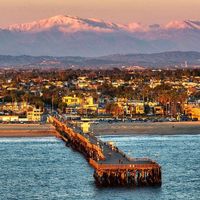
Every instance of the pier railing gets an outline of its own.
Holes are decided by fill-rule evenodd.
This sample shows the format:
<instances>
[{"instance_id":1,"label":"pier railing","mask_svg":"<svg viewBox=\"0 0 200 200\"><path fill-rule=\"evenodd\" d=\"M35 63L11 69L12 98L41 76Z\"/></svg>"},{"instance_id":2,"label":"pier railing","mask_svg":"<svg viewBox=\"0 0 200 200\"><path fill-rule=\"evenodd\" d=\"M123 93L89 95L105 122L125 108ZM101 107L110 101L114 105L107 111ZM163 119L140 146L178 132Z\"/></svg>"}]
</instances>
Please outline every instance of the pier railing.
<instances>
[{"instance_id":1,"label":"pier railing","mask_svg":"<svg viewBox=\"0 0 200 200\"><path fill-rule=\"evenodd\" d=\"M51 117L50 119L51 121L59 131L63 132L67 135L65 136L67 137L63 136L60 132L60 137L65 140L66 140L66 137L70 140L72 143L76 143L74 142L81 144L88 152L86 153L90 154L92 151L92 155L96 158L101 160L105 160L105 156L104 156L101 148L95 144L93 144L85 137L79 133L73 132L75 131L71 128L70 128L65 124L61 122L57 119L55 117ZM94 155L95 154L97 155Z\"/></svg>"},{"instance_id":2,"label":"pier railing","mask_svg":"<svg viewBox=\"0 0 200 200\"><path fill-rule=\"evenodd\" d=\"M89 161L90 165L94 168L98 170L107 170L105 169L114 170L142 170L147 169L145 170L150 170L154 169L158 167L158 164L104 164L98 163L94 160L93 159L89 159Z\"/></svg>"}]
</instances>

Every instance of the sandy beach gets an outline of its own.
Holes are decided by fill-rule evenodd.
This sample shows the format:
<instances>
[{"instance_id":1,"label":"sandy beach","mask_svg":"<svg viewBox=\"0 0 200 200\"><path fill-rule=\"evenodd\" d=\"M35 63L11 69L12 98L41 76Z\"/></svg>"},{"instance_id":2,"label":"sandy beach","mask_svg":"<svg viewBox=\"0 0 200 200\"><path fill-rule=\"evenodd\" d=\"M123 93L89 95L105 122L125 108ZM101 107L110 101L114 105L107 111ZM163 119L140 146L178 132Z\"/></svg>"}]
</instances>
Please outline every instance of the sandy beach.
<instances>
[{"instance_id":1,"label":"sandy beach","mask_svg":"<svg viewBox=\"0 0 200 200\"><path fill-rule=\"evenodd\" d=\"M156 123L148 122L123 122L111 123L103 122L96 124L92 124L90 130L96 135L183 135L181 134L193 135L200 134L200 121L196 122L154 122ZM42 137L55 136L56 132L55 127L50 124L0 124L0 137Z\"/></svg>"},{"instance_id":2,"label":"sandy beach","mask_svg":"<svg viewBox=\"0 0 200 200\"><path fill-rule=\"evenodd\" d=\"M56 130L55 132L55 127L49 124L0 124L0 137L42 137L55 136Z\"/></svg>"},{"instance_id":3,"label":"sandy beach","mask_svg":"<svg viewBox=\"0 0 200 200\"><path fill-rule=\"evenodd\" d=\"M200 134L200 121L196 121L198 122L154 122L156 123L150 122L126 122L110 123L104 122L96 124L91 124L91 129L95 135L149 135L175 135L186 134L190 135L196 134Z\"/></svg>"}]
</instances>

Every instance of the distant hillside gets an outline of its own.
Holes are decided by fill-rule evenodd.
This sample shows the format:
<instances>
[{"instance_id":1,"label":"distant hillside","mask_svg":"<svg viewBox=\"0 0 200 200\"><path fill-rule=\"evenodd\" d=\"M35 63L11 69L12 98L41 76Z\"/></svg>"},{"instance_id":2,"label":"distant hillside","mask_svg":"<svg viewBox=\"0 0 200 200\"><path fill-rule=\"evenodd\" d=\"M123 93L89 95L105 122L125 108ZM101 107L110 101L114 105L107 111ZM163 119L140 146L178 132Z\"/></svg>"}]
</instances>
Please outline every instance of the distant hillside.
<instances>
[{"instance_id":1,"label":"distant hillside","mask_svg":"<svg viewBox=\"0 0 200 200\"><path fill-rule=\"evenodd\" d=\"M164 67L169 66L169 67L177 65L181 65L183 66L187 61L187 64L191 66L196 65L200 65L200 53L198 52L183 52L175 51L173 52L154 53L152 54L135 54L119 55L119 54L102 57L100 57L104 60L107 60L116 62L120 62L121 64L125 63L127 65L150 66L153 67Z\"/></svg>"},{"instance_id":2,"label":"distant hillside","mask_svg":"<svg viewBox=\"0 0 200 200\"><path fill-rule=\"evenodd\" d=\"M78 67L111 67L132 66L155 67L174 67L176 64L180 67L185 65L186 62L188 66L193 66L197 65L200 66L200 52L163 52L165 53L143 54L129 54L125 55L119 54L112 55L101 57L94 57L90 58L84 57L63 57L41 56L38 57L22 55L24 56L10 56L0 55L0 66L4 67L11 66L17 67L21 66L27 67L31 66L46 67L73 67L71 66Z\"/></svg>"}]
</instances>

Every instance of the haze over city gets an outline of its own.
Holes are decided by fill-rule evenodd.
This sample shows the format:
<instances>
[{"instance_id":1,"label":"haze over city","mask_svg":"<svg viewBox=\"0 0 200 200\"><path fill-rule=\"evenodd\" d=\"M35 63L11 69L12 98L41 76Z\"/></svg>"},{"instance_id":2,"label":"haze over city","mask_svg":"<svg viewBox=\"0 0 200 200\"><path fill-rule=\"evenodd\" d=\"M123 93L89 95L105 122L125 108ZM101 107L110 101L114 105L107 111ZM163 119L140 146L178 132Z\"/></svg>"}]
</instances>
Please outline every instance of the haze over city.
<instances>
[{"instance_id":1,"label":"haze over city","mask_svg":"<svg viewBox=\"0 0 200 200\"><path fill-rule=\"evenodd\" d=\"M200 0L189 0L191 1L183 0L167 0L169 1L151 0L146 1L144 0L110 0L106 1L92 0L84 0L86 1L78 0L45 0L41 1L37 0L33 1L25 0L0 0L0 27L5 27L11 24L19 23L23 23L50 17L57 15L67 15L78 16L84 18L97 18L118 23L124 23L139 22L143 24L151 24L157 23L161 24L166 23L172 20L185 20L187 19L196 20L200 19Z\"/></svg>"}]
</instances>

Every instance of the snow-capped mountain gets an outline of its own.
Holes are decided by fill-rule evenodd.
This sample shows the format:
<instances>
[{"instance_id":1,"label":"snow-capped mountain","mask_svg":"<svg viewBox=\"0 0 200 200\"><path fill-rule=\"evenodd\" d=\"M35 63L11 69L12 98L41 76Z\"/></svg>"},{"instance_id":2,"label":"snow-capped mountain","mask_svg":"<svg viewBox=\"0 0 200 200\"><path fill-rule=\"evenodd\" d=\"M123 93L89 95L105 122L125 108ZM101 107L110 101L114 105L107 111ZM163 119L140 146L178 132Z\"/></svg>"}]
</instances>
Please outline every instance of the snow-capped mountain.
<instances>
[{"instance_id":1,"label":"snow-capped mountain","mask_svg":"<svg viewBox=\"0 0 200 200\"><path fill-rule=\"evenodd\" d=\"M179 29L177 30L184 29L189 29L200 30L200 21L193 21L188 20L184 21L172 21L168 23L165 27L167 29Z\"/></svg>"},{"instance_id":2,"label":"snow-capped mountain","mask_svg":"<svg viewBox=\"0 0 200 200\"><path fill-rule=\"evenodd\" d=\"M126 31L128 30L133 31L142 30L142 26L138 23L133 23L126 25L119 24L110 22L106 22L102 20L91 18L87 19L83 19L78 17L59 15L50 18L32 22L30 23L18 24L12 25L8 27L8 30L12 31L33 32L38 32L52 29L56 29L62 32L69 32L86 31L107 32L115 31L118 30L122 30Z\"/></svg>"},{"instance_id":3,"label":"snow-capped mountain","mask_svg":"<svg viewBox=\"0 0 200 200\"><path fill-rule=\"evenodd\" d=\"M58 15L60 16L55 16L50 18L32 22L30 23L18 24L12 25L8 27L8 30L14 31L31 32L39 32L52 29L52 28L57 29L62 32L67 32L86 31L107 31L116 30L122 28L120 25L112 23L108 23L101 20L93 19L82 19L77 17Z\"/></svg>"},{"instance_id":4,"label":"snow-capped mountain","mask_svg":"<svg viewBox=\"0 0 200 200\"><path fill-rule=\"evenodd\" d=\"M28 23L10 25L7 29L11 31L32 32L38 32L48 30L53 28L55 29L56 28L62 32L62 31L66 32L87 31L96 31L98 32L115 31L117 30L134 32L145 31L149 31L151 30L139 23L135 22L126 25L109 22L105 22L105 21L93 18L91 18L85 19L74 16L63 15L59 15L53 17L41 20ZM200 21L192 21L188 20L184 21L179 21L175 20L170 22L165 25L161 26L157 26L157 28L166 29L168 30L173 29L179 30L182 29L193 29L200 30ZM152 28L152 25L148 26Z\"/></svg>"},{"instance_id":5,"label":"snow-capped mountain","mask_svg":"<svg viewBox=\"0 0 200 200\"><path fill-rule=\"evenodd\" d=\"M200 51L200 21L193 21L189 20L183 21L174 21L170 22L165 25L154 24L149 26L146 26L136 22L133 22L129 24L119 24L97 19L85 19L77 17L60 15L49 18L29 23L11 25L5 29L0 29L0 54L20 55L24 54L33 55L43 55L64 56L68 55L73 56L97 56L120 53L120 54L135 53L150 53L168 51Z\"/></svg>"}]
</instances>

